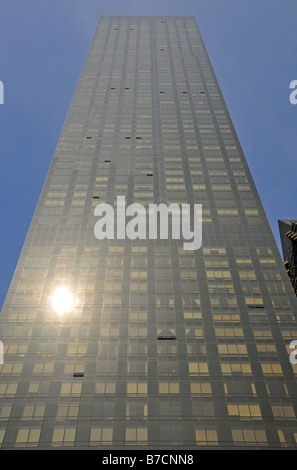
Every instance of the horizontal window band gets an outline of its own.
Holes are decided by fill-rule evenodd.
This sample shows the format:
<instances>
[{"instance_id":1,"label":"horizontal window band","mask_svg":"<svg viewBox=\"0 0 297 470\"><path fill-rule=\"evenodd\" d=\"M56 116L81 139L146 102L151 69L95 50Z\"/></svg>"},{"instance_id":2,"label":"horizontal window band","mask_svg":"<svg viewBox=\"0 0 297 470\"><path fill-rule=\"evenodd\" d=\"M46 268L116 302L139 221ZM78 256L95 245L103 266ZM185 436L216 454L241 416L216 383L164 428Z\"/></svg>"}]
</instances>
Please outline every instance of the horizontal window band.
<instances>
[{"instance_id":1,"label":"horizontal window band","mask_svg":"<svg viewBox=\"0 0 297 470\"><path fill-rule=\"evenodd\" d=\"M158 336L157 339L160 340L176 340L176 337L174 336Z\"/></svg>"},{"instance_id":2,"label":"horizontal window band","mask_svg":"<svg viewBox=\"0 0 297 470\"><path fill-rule=\"evenodd\" d=\"M263 304L247 304L246 307L249 308L265 308L265 305Z\"/></svg>"}]
</instances>

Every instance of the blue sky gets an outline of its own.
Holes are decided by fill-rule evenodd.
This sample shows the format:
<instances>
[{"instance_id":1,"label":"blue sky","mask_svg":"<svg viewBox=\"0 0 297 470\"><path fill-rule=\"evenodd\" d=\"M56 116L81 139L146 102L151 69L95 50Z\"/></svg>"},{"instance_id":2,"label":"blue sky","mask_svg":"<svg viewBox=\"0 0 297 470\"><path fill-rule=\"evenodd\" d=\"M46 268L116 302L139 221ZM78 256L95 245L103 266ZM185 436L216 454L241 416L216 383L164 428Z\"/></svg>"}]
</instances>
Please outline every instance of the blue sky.
<instances>
[{"instance_id":1,"label":"blue sky","mask_svg":"<svg viewBox=\"0 0 297 470\"><path fill-rule=\"evenodd\" d=\"M80 74L99 16L106 14L192 15L196 17L233 121L277 242L280 247L277 222L278 218L297 218L296 202L297 148L297 106L289 103L289 83L297 78L297 0L145 0L132 1L114 0L105 1L95 0L0 0L0 79L4 84L5 103L0 108L0 304L1 308L19 256Z\"/></svg>"}]
</instances>

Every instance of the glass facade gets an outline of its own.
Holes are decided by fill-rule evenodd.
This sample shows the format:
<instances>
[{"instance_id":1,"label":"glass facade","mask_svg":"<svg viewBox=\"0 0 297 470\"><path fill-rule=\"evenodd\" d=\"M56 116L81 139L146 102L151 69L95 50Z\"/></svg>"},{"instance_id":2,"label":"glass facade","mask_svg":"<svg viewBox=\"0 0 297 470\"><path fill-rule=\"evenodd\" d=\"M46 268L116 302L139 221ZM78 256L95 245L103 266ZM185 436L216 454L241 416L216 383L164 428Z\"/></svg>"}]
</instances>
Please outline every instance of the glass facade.
<instances>
[{"instance_id":1,"label":"glass facade","mask_svg":"<svg viewBox=\"0 0 297 470\"><path fill-rule=\"evenodd\" d=\"M297 339L296 300L194 17L102 16L99 21L0 317L0 338L4 347L4 362L0 367L0 445L2 449L23 448L141 449L286 448L296 447L297 437L297 366L289 363L290 341ZM125 196L127 204L203 204L203 240L201 249L184 251L182 239L97 239L94 235L94 209L100 202L115 206L118 195Z\"/></svg>"}]
</instances>

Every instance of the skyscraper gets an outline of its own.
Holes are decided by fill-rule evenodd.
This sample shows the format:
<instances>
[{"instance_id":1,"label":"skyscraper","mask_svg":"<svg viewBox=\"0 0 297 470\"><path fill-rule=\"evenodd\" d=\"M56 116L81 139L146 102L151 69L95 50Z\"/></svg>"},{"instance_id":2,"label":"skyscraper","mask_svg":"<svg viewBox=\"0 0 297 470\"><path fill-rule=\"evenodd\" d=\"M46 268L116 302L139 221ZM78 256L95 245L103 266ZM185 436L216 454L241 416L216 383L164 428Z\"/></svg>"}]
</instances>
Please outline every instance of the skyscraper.
<instances>
[{"instance_id":1,"label":"skyscraper","mask_svg":"<svg viewBox=\"0 0 297 470\"><path fill-rule=\"evenodd\" d=\"M296 300L195 20L191 17L102 16L99 21L0 317L0 338L4 347L4 362L0 370L0 444L3 449L14 448L153 449L266 448L297 447L296 366L290 363L290 341L297 339ZM202 247L185 251L182 238L130 238L125 235L99 239L95 236L96 206L104 203L115 208L119 196L124 197L127 206L137 202L148 211L149 204L203 205Z\"/></svg>"},{"instance_id":2,"label":"skyscraper","mask_svg":"<svg viewBox=\"0 0 297 470\"><path fill-rule=\"evenodd\" d=\"M297 295L297 220L278 220L280 236L283 255L284 263L286 270L295 293Z\"/></svg>"}]
</instances>

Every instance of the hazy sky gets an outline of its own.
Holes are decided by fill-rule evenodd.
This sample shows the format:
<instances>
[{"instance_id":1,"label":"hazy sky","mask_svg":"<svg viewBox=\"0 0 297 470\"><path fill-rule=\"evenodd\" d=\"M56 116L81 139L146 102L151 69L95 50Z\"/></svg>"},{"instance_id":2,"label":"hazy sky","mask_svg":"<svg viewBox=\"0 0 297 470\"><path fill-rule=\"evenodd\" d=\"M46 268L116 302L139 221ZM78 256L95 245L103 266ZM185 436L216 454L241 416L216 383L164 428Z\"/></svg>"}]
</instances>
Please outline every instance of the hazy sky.
<instances>
[{"instance_id":1,"label":"hazy sky","mask_svg":"<svg viewBox=\"0 0 297 470\"><path fill-rule=\"evenodd\" d=\"M0 308L1 308L21 250L80 74L99 16L105 14L194 15L197 20L232 118L276 239L279 244L277 220L281 218L297 218L296 202L297 148L297 106L289 102L289 83L297 78L297 0L140 0L136 1L110 0L0 0L0 80L4 85L4 104L0 106Z\"/></svg>"}]
</instances>

